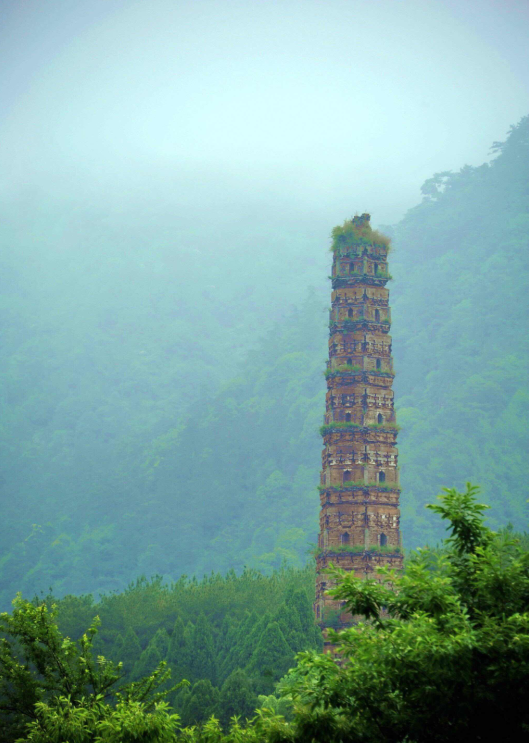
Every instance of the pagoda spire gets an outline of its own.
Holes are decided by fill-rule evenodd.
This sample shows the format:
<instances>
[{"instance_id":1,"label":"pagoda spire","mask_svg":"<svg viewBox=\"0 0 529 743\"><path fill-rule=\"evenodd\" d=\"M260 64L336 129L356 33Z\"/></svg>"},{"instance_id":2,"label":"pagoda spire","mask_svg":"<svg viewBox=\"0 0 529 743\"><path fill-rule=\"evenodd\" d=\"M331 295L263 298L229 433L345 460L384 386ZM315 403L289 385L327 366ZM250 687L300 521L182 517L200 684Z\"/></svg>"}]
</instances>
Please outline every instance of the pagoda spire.
<instances>
[{"instance_id":1,"label":"pagoda spire","mask_svg":"<svg viewBox=\"0 0 529 743\"><path fill-rule=\"evenodd\" d=\"M353 619L338 602L325 593L331 586L324 570L331 563L363 579L376 577L375 567L386 565L398 569L402 568L401 536L400 532L398 455L396 446L397 432L392 385L394 375L391 351L389 292L385 285L389 279L387 258L390 247L388 238L371 228L369 213L351 219L333 230L332 303L329 328L329 358L325 374L327 381L326 412L321 432L324 444L320 488L321 510L317 558L316 597L314 607L316 620L323 628L351 626Z\"/></svg>"}]
</instances>

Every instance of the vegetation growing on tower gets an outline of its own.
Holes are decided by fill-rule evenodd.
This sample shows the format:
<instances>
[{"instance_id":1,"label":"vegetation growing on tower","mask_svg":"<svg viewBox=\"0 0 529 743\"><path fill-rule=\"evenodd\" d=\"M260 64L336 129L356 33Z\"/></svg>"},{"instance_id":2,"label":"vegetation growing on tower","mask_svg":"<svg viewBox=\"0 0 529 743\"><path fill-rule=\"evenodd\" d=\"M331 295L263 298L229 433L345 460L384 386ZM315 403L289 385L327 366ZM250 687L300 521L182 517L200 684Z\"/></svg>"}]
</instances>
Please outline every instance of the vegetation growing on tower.
<instances>
[{"instance_id":1,"label":"vegetation growing on tower","mask_svg":"<svg viewBox=\"0 0 529 743\"><path fill-rule=\"evenodd\" d=\"M330 316L335 322L330 328L329 357L325 374L327 386L325 422L320 431L324 441L320 479L321 495L320 530L316 554L317 572L316 597L314 607L316 619L324 629L329 626L327 618L337 612L344 627L355 621L328 592L329 582L326 573L330 560L336 560L342 568L366 580L382 563L398 569L402 566L399 500L399 474L395 416L392 386L392 346L387 327L380 325L381 311L386 318L390 317L387 262L389 240L370 227L370 214L366 213L347 221L333 231L333 289ZM374 498L366 487L370 483L391 489L377 490ZM355 316L362 319L363 325L345 322Z\"/></svg>"},{"instance_id":2,"label":"vegetation growing on tower","mask_svg":"<svg viewBox=\"0 0 529 743\"><path fill-rule=\"evenodd\" d=\"M332 239L331 252L341 252L355 246L367 245L384 248L389 252L391 246L391 242L390 238L378 231L372 228L369 221L369 215L364 214L359 217L356 217L349 220L345 220L342 226L336 226L331 233Z\"/></svg>"}]
</instances>

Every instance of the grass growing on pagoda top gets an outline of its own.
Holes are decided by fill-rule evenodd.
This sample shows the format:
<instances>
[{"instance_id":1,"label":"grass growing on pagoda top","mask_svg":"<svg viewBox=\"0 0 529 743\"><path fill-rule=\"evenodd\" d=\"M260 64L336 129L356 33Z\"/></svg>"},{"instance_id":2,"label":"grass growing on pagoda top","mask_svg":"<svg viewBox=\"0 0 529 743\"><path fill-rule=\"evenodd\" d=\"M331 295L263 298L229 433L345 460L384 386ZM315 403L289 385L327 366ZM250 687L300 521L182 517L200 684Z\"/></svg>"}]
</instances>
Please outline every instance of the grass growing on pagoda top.
<instances>
[{"instance_id":1,"label":"grass growing on pagoda top","mask_svg":"<svg viewBox=\"0 0 529 743\"><path fill-rule=\"evenodd\" d=\"M369 222L358 224L350 220L346 220L342 226L336 226L331 232L332 240L331 250L332 252L357 245L372 245L385 248L389 252L391 245L390 238L376 230L373 230Z\"/></svg>"}]
</instances>

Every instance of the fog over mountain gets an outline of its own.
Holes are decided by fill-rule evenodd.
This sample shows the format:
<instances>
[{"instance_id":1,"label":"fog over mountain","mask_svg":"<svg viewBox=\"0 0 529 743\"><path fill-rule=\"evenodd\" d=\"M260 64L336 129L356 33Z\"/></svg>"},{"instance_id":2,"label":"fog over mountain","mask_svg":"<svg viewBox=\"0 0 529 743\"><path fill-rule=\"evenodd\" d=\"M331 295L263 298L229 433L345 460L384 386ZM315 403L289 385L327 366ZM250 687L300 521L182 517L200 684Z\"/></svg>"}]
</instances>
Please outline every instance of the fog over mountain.
<instances>
[{"instance_id":1,"label":"fog over mountain","mask_svg":"<svg viewBox=\"0 0 529 743\"><path fill-rule=\"evenodd\" d=\"M374 223L394 235L392 302L397 405L401 407L402 512L405 544L412 546L440 537L422 508L441 487L476 478L497 510L494 523L523 527L526 430L519 422L526 400L525 316L527 265L527 114L529 107L528 7L526 2L326 1L287 2L82 0L4 2L0 9L0 241L2 357L2 411L0 596L5 605L20 587L26 594L53 586L60 593L119 589L140 573L168 575L253 566L268 572L285 561L302 566L317 529L319 451L318 427L323 417L330 229L355 212L371 211ZM505 144L492 159L491 143L508 140Z\"/></svg>"},{"instance_id":2,"label":"fog over mountain","mask_svg":"<svg viewBox=\"0 0 529 743\"><path fill-rule=\"evenodd\" d=\"M203 214L218 207L241 209L248 202L322 213L321 233L353 210L369 209L382 224L396 221L417 199L419 185L434 172L484 162L492 143L527 111L528 71L525 35L529 14L526 2L427 2L423 0L367 2L351 0L265 3L228 0L198 2L103 0L28 2L2 3L1 130L0 180L4 194L22 190L72 199L78 204L143 204L145 195L180 203Z\"/></svg>"}]
</instances>

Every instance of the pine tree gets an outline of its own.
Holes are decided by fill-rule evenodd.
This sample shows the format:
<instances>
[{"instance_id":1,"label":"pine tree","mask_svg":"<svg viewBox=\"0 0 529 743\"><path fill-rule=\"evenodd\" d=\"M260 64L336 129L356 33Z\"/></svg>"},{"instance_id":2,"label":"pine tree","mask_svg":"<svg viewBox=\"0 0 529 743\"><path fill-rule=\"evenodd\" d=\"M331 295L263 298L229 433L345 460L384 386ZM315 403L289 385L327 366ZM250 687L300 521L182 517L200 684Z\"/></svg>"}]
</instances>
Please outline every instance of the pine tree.
<instances>
[{"instance_id":1,"label":"pine tree","mask_svg":"<svg viewBox=\"0 0 529 743\"><path fill-rule=\"evenodd\" d=\"M190 668L192 680L198 680L207 679L213 684L215 683L217 674L217 668L213 637L209 621L203 612L199 616L193 631L192 644L190 658Z\"/></svg>"},{"instance_id":2,"label":"pine tree","mask_svg":"<svg viewBox=\"0 0 529 743\"><path fill-rule=\"evenodd\" d=\"M213 714L217 711L220 697L218 689L212 685L208 679L202 679L194 684L190 693L186 694L181 713L182 723L185 726L193 725L204 722Z\"/></svg>"},{"instance_id":3,"label":"pine tree","mask_svg":"<svg viewBox=\"0 0 529 743\"><path fill-rule=\"evenodd\" d=\"M248 664L255 650L264 631L265 631L271 620L270 614L267 611L255 624L246 637L241 637L241 641L240 652L238 656L238 662L237 667L243 668Z\"/></svg>"},{"instance_id":4,"label":"pine tree","mask_svg":"<svg viewBox=\"0 0 529 743\"><path fill-rule=\"evenodd\" d=\"M190 673L190 645L189 641L191 633L186 631L182 618L179 616L175 623L169 644L167 656L167 660L172 672L172 679L177 682L183 679L189 679Z\"/></svg>"},{"instance_id":5,"label":"pine tree","mask_svg":"<svg viewBox=\"0 0 529 743\"><path fill-rule=\"evenodd\" d=\"M126 631L124 637L118 635L112 649L111 657L116 662L122 662L123 666L123 673L127 676L131 675L135 665L138 661L142 652L142 649L137 636L133 629L129 626Z\"/></svg>"},{"instance_id":6,"label":"pine tree","mask_svg":"<svg viewBox=\"0 0 529 743\"><path fill-rule=\"evenodd\" d=\"M220 700L218 716L223 726L228 726L230 719L234 716L239 716L245 719L253 716L257 703L257 697L253 690L251 682L246 673L242 669L237 669L231 673L224 683L220 692Z\"/></svg>"},{"instance_id":7,"label":"pine tree","mask_svg":"<svg viewBox=\"0 0 529 743\"><path fill-rule=\"evenodd\" d=\"M255 679L259 693L266 694L272 693L276 682L282 677L293 664L294 655L278 625L277 622L271 622L263 633L248 665L246 670L251 677Z\"/></svg>"},{"instance_id":8,"label":"pine tree","mask_svg":"<svg viewBox=\"0 0 529 743\"><path fill-rule=\"evenodd\" d=\"M138 661L134 667L132 676L136 680L142 678L151 674L161 662L163 660L157 647L153 644L149 644L146 649L142 652Z\"/></svg>"},{"instance_id":9,"label":"pine tree","mask_svg":"<svg viewBox=\"0 0 529 743\"><path fill-rule=\"evenodd\" d=\"M217 656L221 653L224 654L230 649L231 645L230 641L232 641L235 636L237 625L232 616L226 614L224 617L217 640Z\"/></svg>"},{"instance_id":10,"label":"pine tree","mask_svg":"<svg viewBox=\"0 0 529 743\"><path fill-rule=\"evenodd\" d=\"M274 616L274 621L276 621L289 645L293 652L297 652L305 647L306 650L306 640L302 631L301 624L297 611L292 607L288 607L284 602Z\"/></svg>"},{"instance_id":11,"label":"pine tree","mask_svg":"<svg viewBox=\"0 0 529 743\"><path fill-rule=\"evenodd\" d=\"M251 650L246 661L242 662L242 649L245 642L254 627L258 622L258 616L254 610L253 612L247 612L241 623L230 631L231 648L227 648L227 654L222 663L220 676L223 680L228 677L230 673L240 667L245 666L251 654Z\"/></svg>"},{"instance_id":12,"label":"pine tree","mask_svg":"<svg viewBox=\"0 0 529 743\"><path fill-rule=\"evenodd\" d=\"M170 638L165 628L161 627L154 635L149 644L151 644L156 647L159 652L163 661L167 659L170 641Z\"/></svg>"},{"instance_id":13,"label":"pine tree","mask_svg":"<svg viewBox=\"0 0 529 743\"><path fill-rule=\"evenodd\" d=\"M287 595L286 601L287 607L295 611L298 615L301 627L304 637L308 637L311 635L314 624L314 616L311 604L305 591L301 589L299 589Z\"/></svg>"},{"instance_id":14,"label":"pine tree","mask_svg":"<svg viewBox=\"0 0 529 743\"><path fill-rule=\"evenodd\" d=\"M112 646L109 656L116 662L121 662L117 659L121 659L123 654L124 639L121 633L118 633Z\"/></svg>"}]
</instances>

